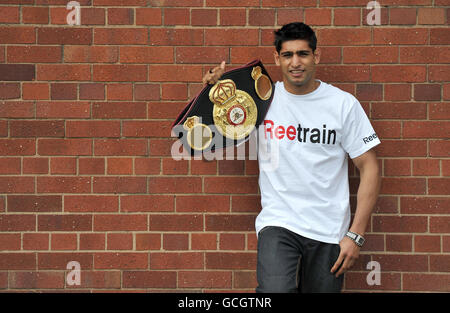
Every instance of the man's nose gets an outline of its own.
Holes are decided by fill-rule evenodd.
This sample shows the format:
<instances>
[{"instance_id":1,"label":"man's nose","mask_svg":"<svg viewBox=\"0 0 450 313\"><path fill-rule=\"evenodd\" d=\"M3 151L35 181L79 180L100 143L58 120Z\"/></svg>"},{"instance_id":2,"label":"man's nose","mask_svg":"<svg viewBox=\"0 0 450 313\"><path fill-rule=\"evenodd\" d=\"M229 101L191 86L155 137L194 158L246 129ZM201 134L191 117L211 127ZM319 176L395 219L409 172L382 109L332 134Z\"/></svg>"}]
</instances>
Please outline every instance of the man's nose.
<instances>
[{"instance_id":1,"label":"man's nose","mask_svg":"<svg viewBox=\"0 0 450 313\"><path fill-rule=\"evenodd\" d=\"M299 55L295 54L294 53L292 60L292 66L296 67L301 65L302 61L301 57Z\"/></svg>"}]
</instances>

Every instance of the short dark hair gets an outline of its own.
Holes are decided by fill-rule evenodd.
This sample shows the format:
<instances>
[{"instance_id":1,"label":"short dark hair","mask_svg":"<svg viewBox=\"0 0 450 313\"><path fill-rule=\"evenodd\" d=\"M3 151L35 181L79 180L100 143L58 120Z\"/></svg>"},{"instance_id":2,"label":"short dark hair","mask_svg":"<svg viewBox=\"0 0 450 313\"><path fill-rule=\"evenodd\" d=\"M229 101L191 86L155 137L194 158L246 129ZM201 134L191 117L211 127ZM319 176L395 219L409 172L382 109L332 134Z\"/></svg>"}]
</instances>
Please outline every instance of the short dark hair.
<instances>
[{"instance_id":1,"label":"short dark hair","mask_svg":"<svg viewBox=\"0 0 450 313\"><path fill-rule=\"evenodd\" d=\"M308 44L314 53L317 45L317 39L315 34L311 27L307 25L302 22L294 22L285 25L278 30L274 31L275 37L274 45L278 53L279 53L281 49L282 43L286 41L293 40L302 39L308 41Z\"/></svg>"}]
</instances>

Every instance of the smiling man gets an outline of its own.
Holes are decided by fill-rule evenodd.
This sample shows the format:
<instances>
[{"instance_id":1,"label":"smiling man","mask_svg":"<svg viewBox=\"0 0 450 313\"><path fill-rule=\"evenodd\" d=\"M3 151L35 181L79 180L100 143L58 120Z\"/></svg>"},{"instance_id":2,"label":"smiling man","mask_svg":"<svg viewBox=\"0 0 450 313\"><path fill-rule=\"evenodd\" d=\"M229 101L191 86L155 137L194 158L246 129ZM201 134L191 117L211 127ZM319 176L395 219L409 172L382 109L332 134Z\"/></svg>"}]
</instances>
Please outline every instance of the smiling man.
<instances>
[{"instance_id":1,"label":"smiling man","mask_svg":"<svg viewBox=\"0 0 450 313\"><path fill-rule=\"evenodd\" d=\"M380 142L358 100L351 94L315 78L317 65L320 61L320 50L316 49L317 39L313 30L305 23L290 23L275 32L275 62L282 74L283 81L274 83L275 94L263 123L263 134L259 136L260 155L263 147L273 147L268 149L277 153L278 165L275 169L266 165L259 156L259 181L262 209L256 220L256 231L258 236L257 285L256 292L341 292L343 275L354 263L364 242L364 236L380 187L380 176L378 162L373 148ZM348 169L348 156L360 171L360 182L357 194L357 205L353 221L350 226L350 215ZM205 75L203 79L204 83L215 83L225 71L225 62Z\"/></svg>"}]
</instances>

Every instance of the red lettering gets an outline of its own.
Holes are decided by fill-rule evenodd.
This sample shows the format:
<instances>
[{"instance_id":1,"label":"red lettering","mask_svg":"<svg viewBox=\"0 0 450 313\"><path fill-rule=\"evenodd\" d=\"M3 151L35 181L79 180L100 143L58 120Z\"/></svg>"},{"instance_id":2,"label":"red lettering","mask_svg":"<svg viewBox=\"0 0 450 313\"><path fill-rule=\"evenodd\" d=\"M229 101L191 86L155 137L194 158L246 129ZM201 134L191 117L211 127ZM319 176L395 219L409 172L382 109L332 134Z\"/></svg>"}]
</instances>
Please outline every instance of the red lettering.
<instances>
[{"instance_id":1,"label":"red lettering","mask_svg":"<svg viewBox=\"0 0 450 313\"><path fill-rule=\"evenodd\" d=\"M275 137L278 139L282 139L284 136L285 129L284 127L280 125L275 128Z\"/></svg>"},{"instance_id":2,"label":"red lettering","mask_svg":"<svg viewBox=\"0 0 450 313\"><path fill-rule=\"evenodd\" d=\"M270 134L270 139L272 139L273 138L272 133L272 127L274 126L274 122L271 120L264 120L264 125L265 137L267 140L267 136L266 132L269 132ZM267 127L267 124L270 124L270 127Z\"/></svg>"},{"instance_id":3,"label":"red lettering","mask_svg":"<svg viewBox=\"0 0 450 313\"><path fill-rule=\"evenodd\" d=\"M296 138L296 131L295 127L291 125L287 128L286 135L288 139L293 140Z\"/></svg>"}]
</instances>

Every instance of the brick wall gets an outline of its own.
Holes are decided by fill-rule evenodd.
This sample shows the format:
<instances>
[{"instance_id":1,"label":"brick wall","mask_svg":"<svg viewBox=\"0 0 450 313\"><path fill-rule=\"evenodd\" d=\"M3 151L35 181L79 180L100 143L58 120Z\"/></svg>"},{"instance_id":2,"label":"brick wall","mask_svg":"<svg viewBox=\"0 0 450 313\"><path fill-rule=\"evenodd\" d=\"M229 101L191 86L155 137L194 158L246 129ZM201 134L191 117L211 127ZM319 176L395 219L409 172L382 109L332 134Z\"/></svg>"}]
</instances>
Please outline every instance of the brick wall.
<instances>
[{"instance_id":1,"label":"brick wall","mask_svg":"<svg viewBox=\"0 0 450 313\"><path fill-rule=\"evenodd\" d=\"M449 12L447 0L381 0L381 25L368 25L366 16L374 10L366 9L367 0L239 0L81 0L81 26L68 26L65 0L0 0L0 291L18 290L153 291L157 290L222 291L253 291L256 284L256 237L254 233L254 220L260 209L257 181L258 166L255 160L227 160L208 162L197 160L174 161L171 157L170 125L187 101L200 90L203 73L224 59L229 69L260 57L275 80L281 79L272 57L272 30L290 21L305 21L316 30L323 54L317 77L352 93L361 101L383 143L377 149L383 172L381 195L367 231L367 242L356 265L345 277L345 291L450 291L450 87ZM72 260L81 264L81 286L66 284L67 264ZM381 269L381 285L366 284L369 261L378 261ZM350 167L353 208L358 184L357 170Z\"/></svg>"}]
</instances>

